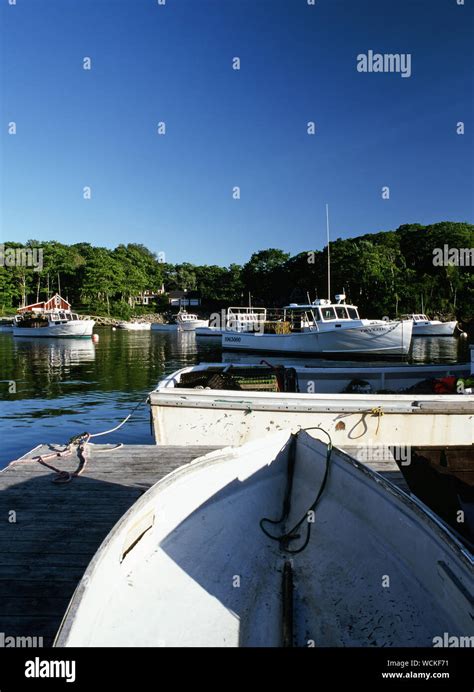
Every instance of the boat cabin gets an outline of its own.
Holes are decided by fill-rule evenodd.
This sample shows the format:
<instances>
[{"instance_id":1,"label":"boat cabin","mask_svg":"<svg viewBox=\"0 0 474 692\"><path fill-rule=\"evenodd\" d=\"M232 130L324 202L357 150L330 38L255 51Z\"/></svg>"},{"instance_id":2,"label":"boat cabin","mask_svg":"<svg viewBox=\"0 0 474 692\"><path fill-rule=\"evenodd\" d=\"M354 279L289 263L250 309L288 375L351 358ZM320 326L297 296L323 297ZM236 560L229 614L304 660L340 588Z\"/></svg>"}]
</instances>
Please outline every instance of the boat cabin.
<instances>
[{"instance_id":1,"label":"boat cabin","mask_svg":"<svg viewBox=\"0 0 474 692\"><path fill-rule=\"evenodd\" d=\"M303 304L292 303L284 307L284 321L290 322L294 328L306 328L316 323L338 322L345 321L360 320L357 306L345 304L345 294L337 294L335 304L327 299L317 299L313 303Z\"/></svg>"},{"instance_id":2,"label":"boat cabin","mask_svg":"<svg viewBox=\"0 0 474 692\"><path fill-rule=\"evenodd\" d=\"M177 316L177 320L184 322L190 322L199 320L198 316L196 314L188 313L185 311L180 311Z\"/></svg>"},{"instance_id":3,"label":"boat cabin","mask_svg":"<svg viewBox=\"0 0 474 692\"><path fill-rule=\"evenodd\" d=\"M28 327L41 327L49 324L57 325L79 320L78 314L71 312L71 304L57 293L48 300L28 305L18 309L18 314L15 319L17 326Z\"/></svg>"},{"instance_id":4,"label":"boat cabin","mask_svg":"<svg viewBox=\"0 0 474 692\"><path fill-rule=\"evenodd\" d=\"M405 315L404 314L403 319L413 320L414 323L421 322L426 322L428 323L430 321L428 317L424 314L419 313L421 314L413 314Z\"/></svg>"}]
</instances>

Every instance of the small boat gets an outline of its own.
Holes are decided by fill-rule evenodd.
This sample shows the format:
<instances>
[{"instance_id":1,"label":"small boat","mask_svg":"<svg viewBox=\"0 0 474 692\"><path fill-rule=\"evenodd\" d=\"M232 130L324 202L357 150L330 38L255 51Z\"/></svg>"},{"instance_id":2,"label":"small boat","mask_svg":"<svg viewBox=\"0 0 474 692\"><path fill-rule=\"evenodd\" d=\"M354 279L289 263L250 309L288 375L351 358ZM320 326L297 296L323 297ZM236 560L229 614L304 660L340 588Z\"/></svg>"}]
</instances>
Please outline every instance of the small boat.
<instances>
[{"instance_id":1,"label":"small boat","mask_svg":"<svg viewBox=\"0 0 474 692\"><path fill-rule=\"evenodd\" d=\"M383 439L387 445L470 445L474 443L474 395L468 393L469 387L462 389L463 382L471 376L472 364L351 368L314 368L259 365L205 364L184 368L164 378L149 396L155 444L173 444L177 439L182 444L220 444L224 438L228 444L239 445L279 429L323 425L330 433L338 446L365 445L371 440ZM400 386L405 386L404 393L386 392ZM434 387L432 379L440 385Z\"/></svg>"},{"instance_id":2,"label":"small boat","mask_svg":"<svg viewBox=\"0 0 474 692\"><path fill-rule=\"evenodd\" d=\"M120 329L130 331L150 331L151 324L147 322L129 321L122 321L117 323L117 329Z\"/></svg>"},{"instance_id":3,"label":"small boat","mask_svg":"<svg viewBox=\"0 0 474 692\"><path fill-rule=\"evenodd\" d=\"M405 319L413 319L413 336L453 336L457 326L457 321L452 321L444 322L437 320L431 320L424 314L413 314L404 316Z\"/></svg>"},{"instance_id":4,"label":"small boat","mask_svg":"<svg viewBox=\"0 0 474 692\"><path fill-rule=\"evenodd\" d=\"M3 318L1 319L0 320L0 333L8 332L9 333L13 332L14 318Z\"/></svg>"},{"instance_id":5,"label":"small boat","mask_svg":"<svg viewBox=\"0 0 474 692\"><path fill-rule=\"evenodd\" d=\"M304 355L357 356L388 357L409 355L413 325L413 320L372 320L360 318L357 306L346 304L344 294L338 294L335 303L325 299L320 299L305 305L293 303L283 308L281 315L270 317L265 308L258 321L251 324L244 330L227 328L222 337L222 348L250 352L280 353ZM245 313L246 308L242 308L240 314L237 308L233 308L237 323Z\"/></svg>"},{"instance_id":6,"label":"small boat","mask_svg":"<svg viewBox=\"0 0 474 692\"><path fill-rule=\"evenodd\" d=\"M444 636L470 638L473 634L473 555L453 531L423 504L343 450L331 446L304 431L294 435L284 431L237 449L217 450L171 473L145 493L115 526L91 561L72 598L55 640L55 647L410 647L434 647Z\"/></svg>"},{"instance_id":7,"label":"small boat","mask_svg":"<svg viewBox=\"0 0 474 692\"><path fill-rule=\"evenodd\" d=\"M80 338L92 336L95 321L90 319L81 319L77 313L72 312L70 304L56 293L52 298L47 301L30 305L20 308L14 322L13 333L14 337L40 337Z\"/></svg>"},{"instance_id":8,"label":"small boat","mask_svg":"<svg viewBox=\"0 0 474 692\"><path fill-rule=\"evenodd\" d=\"M181 310L176 317L177 326L179 331L194 331L198 328L209 327L209 320L200 319L196 314L189 313L185 310Z\"/></svg>"}]
</instances>

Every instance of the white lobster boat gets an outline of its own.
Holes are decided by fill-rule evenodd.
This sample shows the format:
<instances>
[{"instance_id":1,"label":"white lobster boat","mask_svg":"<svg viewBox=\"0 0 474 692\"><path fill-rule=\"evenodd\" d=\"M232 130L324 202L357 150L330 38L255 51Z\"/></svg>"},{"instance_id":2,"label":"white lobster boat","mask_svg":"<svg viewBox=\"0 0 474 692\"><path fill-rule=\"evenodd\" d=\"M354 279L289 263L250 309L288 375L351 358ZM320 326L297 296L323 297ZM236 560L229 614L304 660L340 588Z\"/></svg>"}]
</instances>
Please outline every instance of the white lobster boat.
<instances>
[{"instance_id":1,"label":"white lobster boat","mask_svg":"<svg viewBox=\"0 0 474 692\"><path fill-rule=\"evenodd\" d=\"M185 310L181 310L176 317L177 326L179 331L194 331L198 328L208 327L210 321L201 319L195 314L189 313Z\"/></svg>"},{"instance_id":2,"label":"white lobster boat","mask_svg":"<svg viewBox=\"0 0 474 692\"><path fill-rule=\"evenodd\" d=\"M339 448L331 447L302 430L297 436L283 431L241 448L216 451L174 471L146 492L114 527L90 563L75 592L55 640L55 647L248 647L326 647L330 646L437 647L445 634L473 641L473 556L452 531L423 504Z\"/></svg>"},{"instance_id":3,"label":"white lobster boat","mask_svg":"<svg viewBox=\"0 0 474 692\"><path fill-rule=\"evenodd\" d=\"M424 314L413 314L405 316L406 319L412 319L413 323L413 336L453 336L457 326L457 321L452 321L444 322L437 320L431 320Z\"/></svg>"},{"instance_id":4,"label":"white lobster boat","mask_svg":"<svg viewBox=\"0 0 474 692\"><path fill-rule=\"evenodd\" d=\"M334 303L324 298L305 305L291 304L283 309L282 319L268 320L267 310L262 309L258 320L245 329L235 328L227 328L222 337L222 349L241 350L248 352L256 352L312 355L385 356L406 356L410 348L413 325L412 319L392 321L361 319L356 306L345 304L345 294L338 294ZM237 326L241 316L238 312L239 308L232 308ZM267 325L273 329L277 333L267 333ZM248 308L240 308L243 315Z\"/></svg>"},{"instance_id":5,"label":"white lobster boat","mask_svg":"<svg viewBox=\"0 0 474 692\"><path fill-rule=\"evenodd\" d=\"M63 310L64 311L55 311L45 312L40 315L29 318L22 318L15 322L13 329L13 336L18 337L49 338L53 337L70 338L78 338L91 337L95 323L93 320L81 320L77 314L72 312Z\"/></svg>"},{"instance_id":6,"label":"white lobster boat","mask_svg":"<svg viewBox=\"0 0 474 692\"><path fill-rule=\"evenodd\" d=\"M90 319L81 319L77 313L72 312L70 303L56 293L48 300L19 308L13 327L13 333L15 337L49 338L53 337L68 338L80 338L92 336L95 321Z\"/></svg>"}]
</instances>

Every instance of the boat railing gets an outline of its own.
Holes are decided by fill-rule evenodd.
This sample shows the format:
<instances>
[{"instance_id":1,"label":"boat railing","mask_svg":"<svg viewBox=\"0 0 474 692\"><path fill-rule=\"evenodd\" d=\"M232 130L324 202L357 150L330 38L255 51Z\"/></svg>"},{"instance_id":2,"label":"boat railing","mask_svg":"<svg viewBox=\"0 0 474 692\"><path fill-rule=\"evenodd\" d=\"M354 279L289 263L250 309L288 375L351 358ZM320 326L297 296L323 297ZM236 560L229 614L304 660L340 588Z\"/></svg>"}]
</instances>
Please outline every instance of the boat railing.
<instances>
[{"instance_id":1,"label":"boat railing","mask_svg":"<svg viewBox=\"0 0 474 692\"><path fill-rule=\"evenodd\" d=\"M226 322L226 328L233 331L253 331L282 334L307 330L320 330L312 310L295 312L280 308L229 307L227 311Z\"/></svg>"}]
</instances>

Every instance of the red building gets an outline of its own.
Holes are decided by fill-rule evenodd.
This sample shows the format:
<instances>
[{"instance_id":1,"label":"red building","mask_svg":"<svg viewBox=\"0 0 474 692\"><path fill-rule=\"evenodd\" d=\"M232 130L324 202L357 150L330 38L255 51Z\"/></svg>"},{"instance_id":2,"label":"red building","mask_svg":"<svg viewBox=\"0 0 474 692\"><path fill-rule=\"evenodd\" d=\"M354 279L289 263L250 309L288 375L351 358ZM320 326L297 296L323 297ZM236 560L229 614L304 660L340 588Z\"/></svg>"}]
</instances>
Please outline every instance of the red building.
<instances>
[{"instance_id":1,"label":"red building","mask_svg":"<svg viewBox=\"0 0 474 692\"><path fill-rule=\"evenodd\" d=\"M33 304L28 305L17 310L21 313L28 312L42 312L52 310L70 310L72 305L58 294L54 294L49 300L40 302Z\"/></svg>"}]
</instances>

